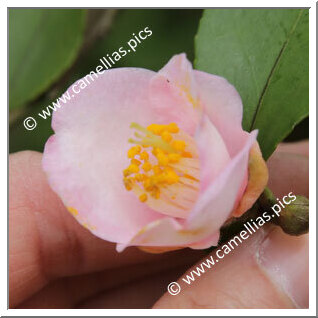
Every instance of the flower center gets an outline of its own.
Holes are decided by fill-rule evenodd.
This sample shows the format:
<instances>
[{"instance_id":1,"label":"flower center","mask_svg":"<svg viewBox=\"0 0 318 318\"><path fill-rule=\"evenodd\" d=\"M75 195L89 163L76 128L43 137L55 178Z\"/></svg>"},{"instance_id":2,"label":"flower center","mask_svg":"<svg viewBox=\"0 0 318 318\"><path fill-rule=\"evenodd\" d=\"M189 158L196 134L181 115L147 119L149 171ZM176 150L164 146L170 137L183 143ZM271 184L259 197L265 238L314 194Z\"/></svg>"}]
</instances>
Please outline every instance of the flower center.
<instances>
[{"instance_id":1,"label":"flower center","mask_svg":"<svg viewBox=\"0 0 318 318\"><path fill-rule=\"evenodd\" d=\"M186 217L198 197L199 187L199 161L197 148L194 139L179 128L177 124L171 123L166 125L152 124L145 128L133 122L130 127L135 129L135 134L136 139L129 139L129 142L135 144L128 151L127 155L130 160L129 166L123 170L123 181L125 186L128 191L132 190L139 198L140 201L145 203L153 209L160 212L173 216L182 217Z\"/></svg>"}]
</instances>

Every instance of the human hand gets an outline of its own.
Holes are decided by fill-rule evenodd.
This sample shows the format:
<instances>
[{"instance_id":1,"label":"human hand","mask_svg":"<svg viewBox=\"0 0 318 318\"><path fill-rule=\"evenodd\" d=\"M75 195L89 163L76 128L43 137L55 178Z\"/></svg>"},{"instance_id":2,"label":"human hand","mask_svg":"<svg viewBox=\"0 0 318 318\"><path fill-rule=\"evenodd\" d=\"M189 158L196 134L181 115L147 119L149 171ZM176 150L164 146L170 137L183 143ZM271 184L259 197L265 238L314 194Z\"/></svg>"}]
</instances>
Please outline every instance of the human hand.
<instances>
[{"instance_id":1,"label":"human hand","mask_svg":"<svg viewBox=\"0 0 318 318\"><path fill-rule=\"evenodd\" d=\"M101 240L79 225L67 211L60 200L50 188L41 167L41 154L33 152L20 152L10 156L9 185L9 294L10 308L152 308L234 308L308 308L308 235L297 237L286 236L279 228L267 225L205 273L192 284L183 288L180 294L176 296L165 293L168 284L184 274L192 264L198 261L198 265L208 257L205 251L198 251L187 249L157 255L145 253L136 248L132 247L119 254L115 250L114 244ZM269 188L279 197L291 192L302 195L308 196L308 142L303 142L285 145L281 145L268 162L270 175Z\"/></svg>"}]
</instances>

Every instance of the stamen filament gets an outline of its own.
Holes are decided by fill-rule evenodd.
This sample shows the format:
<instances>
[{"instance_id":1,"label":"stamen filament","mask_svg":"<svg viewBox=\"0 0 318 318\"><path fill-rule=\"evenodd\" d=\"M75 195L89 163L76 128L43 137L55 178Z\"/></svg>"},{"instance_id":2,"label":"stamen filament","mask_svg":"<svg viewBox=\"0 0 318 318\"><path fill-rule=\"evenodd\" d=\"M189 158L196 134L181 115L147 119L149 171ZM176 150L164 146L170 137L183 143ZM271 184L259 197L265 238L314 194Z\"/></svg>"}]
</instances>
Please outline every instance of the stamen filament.
<instances>
[{"instance_id":1,"label":"stamen filament","mask_svg":"<svg viewBox=\"0 0 318 318\"><path fill-rule=\"evenodd\" d=\"M179 129L178 124L172 123L166 125L160 124L151 124L146 128L136 123L131 123L130 127L136 130L134 133L135 138L128 138L129 143L135 144L128 151L127 155L130 160L130 165L123 172L124 177L123 181L125 186L128 191L132 190L138 196L139 200L154 209L172 216L183 217L188 213L197 198L199 191L199 161L197 147L192 137Z\"/></svg>"}]
</instances>

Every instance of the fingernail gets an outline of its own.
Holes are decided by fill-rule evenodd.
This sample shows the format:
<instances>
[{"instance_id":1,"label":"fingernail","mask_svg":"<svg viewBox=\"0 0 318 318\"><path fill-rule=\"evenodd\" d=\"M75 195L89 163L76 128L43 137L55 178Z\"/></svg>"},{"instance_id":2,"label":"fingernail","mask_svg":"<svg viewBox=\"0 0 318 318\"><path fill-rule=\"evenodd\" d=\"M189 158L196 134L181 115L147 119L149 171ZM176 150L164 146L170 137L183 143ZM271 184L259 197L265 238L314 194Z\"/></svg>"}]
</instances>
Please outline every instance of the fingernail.
<instances>
[{"instance_id":1,"label":"fingernail","mask_svg":"<svg viewBox=\"0 0 318 318\"><path fill-rule=\"evenodd\" d=\"M298 236L292 236L285 234L280 228L275 227L265 237L260 246L257 259L260 266L265 272L265 273L279 289L281 289L291 300L297 308L308 308L309 286L308 243L308 235Z\"/></svg>"}]
</instances>

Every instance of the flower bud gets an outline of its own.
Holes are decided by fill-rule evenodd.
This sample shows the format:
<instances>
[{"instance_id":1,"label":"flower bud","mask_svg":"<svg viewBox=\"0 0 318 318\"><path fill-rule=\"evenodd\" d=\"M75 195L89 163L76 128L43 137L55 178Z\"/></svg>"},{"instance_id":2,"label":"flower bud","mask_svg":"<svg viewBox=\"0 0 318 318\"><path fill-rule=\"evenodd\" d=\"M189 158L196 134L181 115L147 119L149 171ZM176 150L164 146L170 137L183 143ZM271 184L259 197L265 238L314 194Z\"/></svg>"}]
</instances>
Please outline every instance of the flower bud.
<instances>
[{"instance_id":1,"label":"flower bud","mask_svg":"<svg viewBox=\"0 0 318 318\"><path fill-rule=\"evenodd\" d=\"M280 212L280 216L273 219L273 222L281 227L285 233L292 235L300 235L304 234L308 232L309 224L309 203L308 199L302 196L296 196L296 200L287 206Z\"/></svg>"},{"instance_id":2,"label":"flower bud","mask_svg":"<svg viewBox=\"0 0 318 318\"><path fill-rule=\"evenodd\" d=\"M285 204L285 207L280 210L279 215L272 219L273 223L280 226L284 232L290 235L300 235L304 234L308 232L309 224L309 201L307 198L298 195L294 201L289 204ZM266 188L260 197L259 202L263 209L269 211L277 203L276 199L272 192L267 188Z\"/></svg>"}]
</instances>

